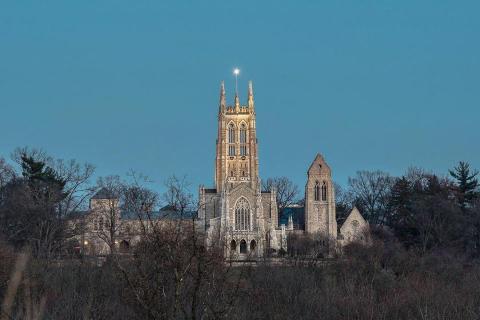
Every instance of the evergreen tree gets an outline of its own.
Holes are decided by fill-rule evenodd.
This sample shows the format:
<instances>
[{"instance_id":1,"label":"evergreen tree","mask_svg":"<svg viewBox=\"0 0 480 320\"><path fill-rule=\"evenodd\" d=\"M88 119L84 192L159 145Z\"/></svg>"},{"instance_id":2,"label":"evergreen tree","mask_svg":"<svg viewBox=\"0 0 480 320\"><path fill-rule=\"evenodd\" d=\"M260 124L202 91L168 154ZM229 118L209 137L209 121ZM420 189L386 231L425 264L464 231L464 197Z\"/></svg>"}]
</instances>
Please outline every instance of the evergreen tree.
<instances>
[{"instance_id":1,"label":"evergreen tree","mask_svg":"<svg viewBox=\"0 0 480 320\"><path fill-rule=\"evenodd\" d=\"M41 181L47 183L58 184L58 186L62 187L66 184L57 173L54 169L46 165L45 161L40 159L36 159L32 156L25 153L20 156L21 161L22 173L24 178L31 182L37 181Z\"/></svg>"},{"instance_id":2,"label":"evergreen tree","mask_svg":"<svg viewBox=\"0 0 480 320\"><path fill-rule=\"evenodd\" d=\"M394 231L400 240L408 247L414 244L415 240L414 239L418 236L417 231L415 228L415 218L412 212L412 205L414 194L412 184L405 176L401 178L396 179L391 192L389 203L389 220L388 222L390 226Z\"/></svg>"},{"instance_id":3,"label":"evergreen tree","mask_svg":"<svg viewBox=\"0 0 480 320\"><path fill-rule=\"evenodd\" d=\"M479 185L478 181L477 176L479 172L475 170L471 173L470 166L467 162L460 161L458 166L453 169L454 170L449 170L450 175L456 180L456 190L458 201L462 209L464 209L472 203L478 195L478 189L477 191Z\"/></svg>"}]
</instances>

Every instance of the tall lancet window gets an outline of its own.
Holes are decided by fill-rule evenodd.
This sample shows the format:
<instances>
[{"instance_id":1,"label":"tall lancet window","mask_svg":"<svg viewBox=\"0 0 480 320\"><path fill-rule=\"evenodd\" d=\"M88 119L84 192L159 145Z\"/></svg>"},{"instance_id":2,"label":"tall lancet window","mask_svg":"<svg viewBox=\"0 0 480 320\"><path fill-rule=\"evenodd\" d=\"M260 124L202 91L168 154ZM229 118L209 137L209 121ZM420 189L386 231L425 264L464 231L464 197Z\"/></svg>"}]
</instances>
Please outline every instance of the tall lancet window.
<instances>
[{"instance_id":1,"label":"tall lancet window","mask_svg":"<svg viewBox=\"0 0 480 320\"><path fill-rule=\"evenodd\" d=\"M244 124L242 124L240 130L240 152L241 156L246 156L247 152L247 144L246 146L247 138L247 134L246 125Z\"/></svg>"},{"instance_id":2,"label":"tall lancet window","mask_svg":"<svg viewBox=\"0 0 480 320\"><path fill-rule=\"evenodd\" d=\"M327 201L327 185L325 181L323 181L322 187L321 191L322 189L322 201Z\"/></svg>"},{"instance_id":3,"label":"tall lancet window","mask_svg":"<svg viewBox=\"0 0 480 320\"><path fill-rule=\"evenodd\" d=\"M315 201L319 201L320 199L320 189L319 182L317 181L315 182L314 191L314 199Z\"/></svg>"},{"instance_id":4,"label":"tall lancet window","mask_svg":"<svg viewBox=\"0 0 480 320\"><path fill-rule=\"evenodd\" d=\"M231 156L235 156L235 127L233 123L231 123L228 128L228 144L229 142L228 149L228 155Z\"/></svg>"},{"instance_id":5,"label":"tall lancet window","mask_svg":"<svg viewBox=\"0 0 480 320\"><path fill-rule=\"evenodd\" d=\"M248 201L244 198L243 197L238 200L238 201L235 208L235 229L238 230L250 230L250 209Z\"/></svg>"}]
</instances>

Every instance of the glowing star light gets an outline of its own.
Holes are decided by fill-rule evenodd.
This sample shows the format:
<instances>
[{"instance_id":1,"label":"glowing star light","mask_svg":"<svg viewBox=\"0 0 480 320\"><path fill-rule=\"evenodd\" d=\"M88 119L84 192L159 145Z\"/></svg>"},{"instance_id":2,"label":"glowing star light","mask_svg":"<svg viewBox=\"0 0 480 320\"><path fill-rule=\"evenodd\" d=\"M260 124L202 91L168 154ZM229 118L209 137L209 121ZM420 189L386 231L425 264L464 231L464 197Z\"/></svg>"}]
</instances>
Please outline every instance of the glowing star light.
<instances>
[{"instance_id":1,"label":"glowing star light","mask_svg":"<svg viewBox=\"0 0 480 320\"><path fill-rule=\"evenodd\" d=\"M238 76L240 72L240 69L239 68L235 68L233 71L233 72L235 76L235 92L237 95L238 89Z\"/></svg>"}]
</instances>

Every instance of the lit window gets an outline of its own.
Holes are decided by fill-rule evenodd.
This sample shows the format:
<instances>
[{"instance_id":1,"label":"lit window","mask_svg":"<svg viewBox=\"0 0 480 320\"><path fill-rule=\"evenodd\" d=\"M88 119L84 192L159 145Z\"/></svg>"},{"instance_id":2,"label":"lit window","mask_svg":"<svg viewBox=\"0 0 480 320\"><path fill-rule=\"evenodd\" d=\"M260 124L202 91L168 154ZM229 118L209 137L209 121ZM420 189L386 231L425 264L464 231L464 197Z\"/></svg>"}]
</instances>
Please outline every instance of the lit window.
<instances>
[{"instance_id":1,"label":"lit window","mask_svg":"<svg viewBox=\"0 0 480 320\"><path fill-rule=\"evenodd\" d=\"M233 123L231 123L228 128L228 144L229 142L228 151L228 155L231 156L235 156L235 127Z\"/></svg>"},{"instance_id":2,"label":"lit window","mask_svg":"<svg viewBox=\"0 0 480 320\"><path fill-rule=\"evenodd\" d=\"M229 126L228 131L228 143L235 143L235 130L234 125L232 122Z\"/></svg>"},{"instance_id":3,"label":"lit window","mask_svg":"<svg viewBox=\"0 0 480 320\"><path fill-rule=\"evenodd\" d=\"M246 125L244 124L242 124L240 130L240 152L241 156L246 156L247 152L247 145L246 147L247 140L247 136Z\"/></svg>"},{"instance_id":4,"label":"lit window","mask_svg":"<svg viewBox=\"0 0 480 320\"><path fill-rule=\"evenodd\" d=\"M247 146L245 145L241 145L240 148L240 152L241 156L246 156L247 154Z\"/></svg>"},{"instance_id":5,"label":"lit window","mask_svg":"<svg viewBox=\"0 0 480 320\"><path fill-rule=\"evenodd\" d=\"M235 156L235 147L234 145L230 145L228 150L229 152L228 151L229 156Z\"/></svg>"}]
</instances>

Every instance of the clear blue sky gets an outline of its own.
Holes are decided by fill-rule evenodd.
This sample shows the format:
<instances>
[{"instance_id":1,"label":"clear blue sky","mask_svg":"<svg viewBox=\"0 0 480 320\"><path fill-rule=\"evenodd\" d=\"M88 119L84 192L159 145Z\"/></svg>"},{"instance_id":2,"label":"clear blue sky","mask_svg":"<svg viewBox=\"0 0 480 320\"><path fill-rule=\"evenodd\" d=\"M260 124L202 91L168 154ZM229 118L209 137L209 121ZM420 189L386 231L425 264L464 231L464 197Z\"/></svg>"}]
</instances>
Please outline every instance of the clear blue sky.
<instances>
[{"instance_id":1,"label":"clear blue sky","mask_svg":"<svg viewBox=\"0 0 480 320\"><path fill-rule=\"evenodd\" d=\"M15 147L28 146L42 148L55 157L92 162L97 168L97 175L125 174L130 168L142 172L161 184L170 174L188 175L194 190L200 182L210 186L213 182L219 82L225 79L229 103L233 98L233 66L241 68L239 86L245 103L247 80L253 80L256 100L261 177L287 175L303 188L307 168L317 152L322 152L333 169L334 179L342 183L360 169L380 169L398 175L414 164L443 174L459 160L465 160L480 169L479 129L480 107L480 1L191 1L93 1L3 1L0 6L0 156L8 157Z\"/></svg>"}]
</instances>

